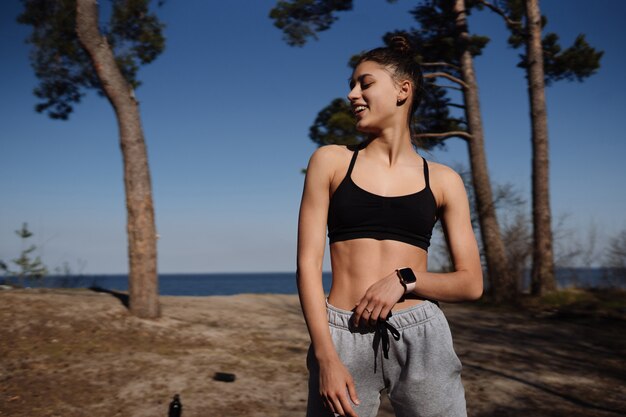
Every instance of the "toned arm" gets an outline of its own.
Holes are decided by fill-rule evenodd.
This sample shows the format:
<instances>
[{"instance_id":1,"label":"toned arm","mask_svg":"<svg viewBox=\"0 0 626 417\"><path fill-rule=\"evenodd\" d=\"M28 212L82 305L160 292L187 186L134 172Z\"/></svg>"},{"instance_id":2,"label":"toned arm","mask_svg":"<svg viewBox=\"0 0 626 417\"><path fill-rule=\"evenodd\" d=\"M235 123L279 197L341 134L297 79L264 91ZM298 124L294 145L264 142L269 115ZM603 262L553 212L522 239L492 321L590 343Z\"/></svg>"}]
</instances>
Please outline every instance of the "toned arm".
<instances>
[{"instance_id":1,"label":"toned arm","mask_svg":"<svg viewBox=\"0 0 626 417\"><path fill-rule=\"evenodd\" d=\"M432 176L436 184L436 195L440 202L441 221L454 267L454 272L446 273L417 272L417 284L414 292L423 297L446 302L453 302L469 300L475 300L481 297L483 290L483 281L482 270L478 248L471 223L468 199L462 179L458 174L448 167L438 165L437 174Z\"/></svg>"},{"instance_id":2,"label":"toned arm","mask_svg":"<svg viewBox=\"0 0 626 417\"><path fill-rule=\"evenodd\" d=\"M328 146L318 149L312 156L308 165L299 216L298 231L297 266L297 279L300 301L311 339L314 354L320 370L320 394L330 409L338 414L353 417L357 417L350 403L349 397L355 405L359 402L352 377L341 362L331 338L326 312L325 296L322 284L322 266L325 243L326 226L332 176L341 151L338 146Z\"/></svg>"},{"instance_id":3,"label":"toned arm","mask_svg":"<svg viewBox=\"0 0 626 417\"><path fill-rule=\"evenodd\" d=\"M333 151L328 147L323 147L316 150L309 160L300 209L298 227L297 270L297 280L300 300L317 359L322 360L336 354L330 338L326 316L325 297L322 284L322 266L325 244L325 238L330 186L332 176L329 164L333 156Z\"/></svg>"}]
</instances>

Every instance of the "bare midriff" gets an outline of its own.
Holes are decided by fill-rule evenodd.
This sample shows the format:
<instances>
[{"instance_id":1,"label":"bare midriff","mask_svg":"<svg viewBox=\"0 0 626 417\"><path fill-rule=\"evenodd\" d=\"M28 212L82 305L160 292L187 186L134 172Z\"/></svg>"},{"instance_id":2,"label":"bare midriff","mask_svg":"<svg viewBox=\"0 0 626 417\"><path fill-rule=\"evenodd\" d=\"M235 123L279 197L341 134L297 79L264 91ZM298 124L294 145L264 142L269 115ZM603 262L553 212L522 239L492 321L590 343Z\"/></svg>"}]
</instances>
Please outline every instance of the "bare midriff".
<instances>
[{"instance_id":1,"label":"bare midriff","mask_svg":"<svg viewBox=\"0 0 626 417\"><path fill-rule=\"evenodd\" d=\"M419 247L393 240L381 240L361 238L352 240L335 242L330 245L330 249L332 272L332 283L328 298L330 304L343 310L352 310L365 294L368 288L379 280L392 273L397 269L403 267L410 267L415 273L419 282L419 272L427 270L427 252ZM409 295L403 302L399 302L394 306L393 310L405 309L424 301L417 296Z\"/></svg>"}]
</instances>

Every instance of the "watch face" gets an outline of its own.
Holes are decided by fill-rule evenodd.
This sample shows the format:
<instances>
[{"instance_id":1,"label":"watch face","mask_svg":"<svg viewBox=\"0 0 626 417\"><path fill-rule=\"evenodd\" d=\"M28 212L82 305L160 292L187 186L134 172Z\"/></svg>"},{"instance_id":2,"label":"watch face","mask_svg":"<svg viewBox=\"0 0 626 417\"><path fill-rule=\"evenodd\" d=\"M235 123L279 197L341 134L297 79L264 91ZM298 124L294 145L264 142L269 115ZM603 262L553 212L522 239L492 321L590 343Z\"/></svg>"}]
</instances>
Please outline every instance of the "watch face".
<instances>
[{"instance_id":1,"label":"watch face","mask_svg":"<svg viewBox=\"0 0 626 417\"><path fill-rule=\"evenodd\" d=\"M399 274L400 274L404 282L408 284L415 283L416 281L416 277L413 272L411 268L403 268L399 270Z\"/></svg>"}]
</instances>

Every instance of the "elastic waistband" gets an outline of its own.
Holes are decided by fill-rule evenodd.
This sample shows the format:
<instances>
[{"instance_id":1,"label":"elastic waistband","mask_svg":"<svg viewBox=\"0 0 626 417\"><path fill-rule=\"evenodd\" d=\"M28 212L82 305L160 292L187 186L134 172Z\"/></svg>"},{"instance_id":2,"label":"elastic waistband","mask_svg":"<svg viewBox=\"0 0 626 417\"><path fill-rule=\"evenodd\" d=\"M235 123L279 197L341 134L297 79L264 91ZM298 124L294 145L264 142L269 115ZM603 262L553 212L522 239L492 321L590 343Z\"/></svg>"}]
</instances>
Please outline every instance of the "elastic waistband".
<instances>
[{"instance_id":1,"label":"elastic waistband","mask_svg":"<svg viewBox=\"0 0 626 417\"><path fill-rule=\"evenodd\" d=\"M391 325L398 330L402 330L411 327L419 325L429 321L442 313L439 307L434 303L428 300L425 300L418 304L409 308L396 311L393 311L387 321ZM356 331L357 329L352 322L351 318L354 312L341 309L330 304L326 301L328 321L330 326Z\"/></svg>"}]
</instances>

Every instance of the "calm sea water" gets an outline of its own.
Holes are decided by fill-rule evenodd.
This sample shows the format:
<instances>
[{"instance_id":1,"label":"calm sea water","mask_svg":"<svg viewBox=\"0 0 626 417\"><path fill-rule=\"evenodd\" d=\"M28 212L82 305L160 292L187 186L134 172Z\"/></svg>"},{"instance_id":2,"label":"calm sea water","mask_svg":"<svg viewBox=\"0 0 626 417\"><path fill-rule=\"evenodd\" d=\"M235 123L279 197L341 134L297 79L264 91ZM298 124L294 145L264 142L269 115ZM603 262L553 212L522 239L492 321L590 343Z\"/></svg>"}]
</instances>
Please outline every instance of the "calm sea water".
<instances>
[{"instance_id":1,"label":"calm sea water","mask_svg":"<svg viewBox=\"0 0 626 417\"><path fill-rule=\"evenodd\" d=\"M297 294L295 273L213 273L211 274L159 274L159 293L163 295L186 296L228 295L248 293ZM561 289L572 286L581 287L592 287L601 288L614 287L626 289L626 277L624 273L619 274L611 270L599 268L563 268L556 271L558 285ZM109 290L128 291L128 275L81 275L79 276L48 276L40 280L26 280L23 286L51 288L83 288L96 287ZM330 289L331 273L323 273L323 285L326 292ZM524 284L528 287L528 273Z\"/></svg>"},{"instance_id":2,"label":"calm sea water","mask_svg":"<svg viewBox=\"0 0 626 417\"><path fill-rule=\"evenodd\" d=\"M295 273L212 273L210 274L159 274L159 295L189 296L230 295L248 293L297 294ZM35 288L83 288L96 287L109 290L128 291L128 275L91 275L69 276L47 276L40 280L26 280L23 285ZM323 273L323 284L326 291L330 289L331 273Z\"/></svg>"}]
</instances>

